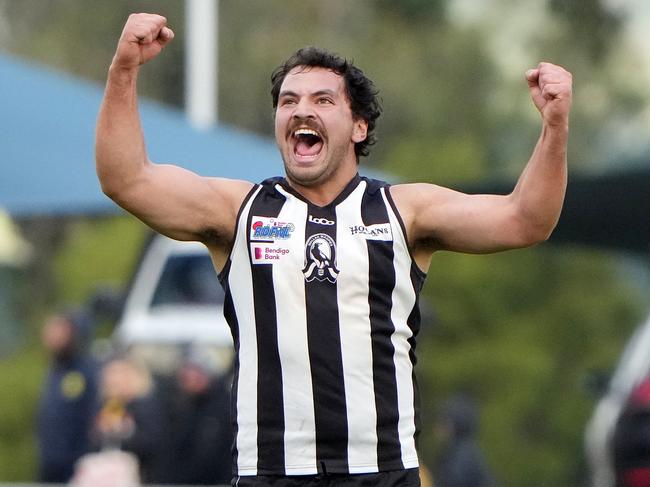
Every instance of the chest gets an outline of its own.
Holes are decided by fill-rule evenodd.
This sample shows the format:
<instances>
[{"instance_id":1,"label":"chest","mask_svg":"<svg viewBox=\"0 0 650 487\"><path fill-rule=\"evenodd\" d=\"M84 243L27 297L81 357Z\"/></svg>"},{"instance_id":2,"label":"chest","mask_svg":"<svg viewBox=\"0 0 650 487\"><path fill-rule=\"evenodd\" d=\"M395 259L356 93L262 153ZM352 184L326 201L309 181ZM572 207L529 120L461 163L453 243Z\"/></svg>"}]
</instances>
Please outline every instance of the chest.
<instances>
[{"instance_id":1,"label":"chest","mask_svg":"<svg viewBox=\"0 0 650 487\"><path fill-rule=\"evenodd\" d=\"M318 207L285 192L281 188L270 194L258 194L249 207L246 216L242 220L251 266L272 266L274 273L284 273L288 275L302 274L306 282L317 281L337 282L339 274L343 273L352 279L356 273L365 278L371 260L392 259L393 243L398 230L391 221L389 210L381 193L369 195L360 187L336 204L325 207Z\"/></svg>"}]
</instances>

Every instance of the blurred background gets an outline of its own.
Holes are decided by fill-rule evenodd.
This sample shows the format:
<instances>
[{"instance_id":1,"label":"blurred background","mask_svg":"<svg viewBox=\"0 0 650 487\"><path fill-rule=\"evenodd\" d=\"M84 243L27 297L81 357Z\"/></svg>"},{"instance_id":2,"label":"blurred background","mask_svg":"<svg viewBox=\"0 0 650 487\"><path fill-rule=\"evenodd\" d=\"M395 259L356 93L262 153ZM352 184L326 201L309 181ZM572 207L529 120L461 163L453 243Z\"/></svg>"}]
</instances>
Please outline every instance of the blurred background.
<instances>
[{"instance_id":1,"label":"blurred background","mask_svg":"<svg viewBox=\"0 0 650 487\"><path fill-rule=\"evenodd\" d=\"M385 110L378 123L378 142L360 168L380 172L393 181L429 181L467 191L509 191L532 151L540 130L539 116L530 101L523 73L543 59L565 66L575 77L569 156L571 180L565 210L555 236L536 248L486 256L439 253L433 259L422 298L424 320L418 347L418 374L422 395L421 461L434 471L442 446L434 427L442 404L452 395L463 393L478 405L480 424L477 441L495 477L505 486L587 486L589 475L584 446L585 428L597 402L597 394L635 328L643 322L649 310L650 152L650 4L645 0L300 0L219 0L214 58L218 65L217 124L197 129L186 117L186 3L178 1L0 0L0 179L0 268L0 482L32 482L37 476L36 418L49 358L41 342L41 328L49 315L74 306L98 309L94 331L95 351L111 337L119 312L110 312L131 281L151 232L108 202L94 179L93 131L102 85L123 25L130 12L145 11L166 15L177 36L164 53L141 71L140 91L149 114L144 126L153 160L186 165L208 175L228 175L257 181L281 172L272 142L271 71L300 46L318 44L353 60L378 86ZM255 165L238 164L238 154L254 147ZM241 144L225 155L219 149L224 138Z\"/></svg>"}]
</instances>

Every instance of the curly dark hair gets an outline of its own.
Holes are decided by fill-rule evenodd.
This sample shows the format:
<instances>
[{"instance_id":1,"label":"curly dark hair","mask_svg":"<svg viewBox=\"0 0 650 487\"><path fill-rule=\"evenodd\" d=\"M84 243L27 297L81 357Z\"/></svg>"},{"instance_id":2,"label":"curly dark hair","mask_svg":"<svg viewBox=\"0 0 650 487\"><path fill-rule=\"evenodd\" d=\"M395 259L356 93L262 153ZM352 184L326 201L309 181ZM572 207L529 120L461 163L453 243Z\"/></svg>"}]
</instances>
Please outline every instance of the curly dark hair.
<instances>
[{"instance_id":1,"label":"curly dark hair","mask_svg":"<svg viewBox=\"0 0 650 487\"><path fill-rule=\"evenodd\" d=\"M381 107L378 95L378 91L371 80L358 68L350 61L324 49L310 46L298 50L281 65L274 70L271 76L272 87L271 92L273 103L273 109L277 108L280 89L287 74L293 69L300 66L309 67L320 67L329 69L343 77L348 97L353 115L366 121L368 125L367 135L366 139L355 144L355 153L358 161L360 156L367 156L370 152L369 147L377 141L374 132L377 118L381 115Z\"/></svg>"}]
</instances>

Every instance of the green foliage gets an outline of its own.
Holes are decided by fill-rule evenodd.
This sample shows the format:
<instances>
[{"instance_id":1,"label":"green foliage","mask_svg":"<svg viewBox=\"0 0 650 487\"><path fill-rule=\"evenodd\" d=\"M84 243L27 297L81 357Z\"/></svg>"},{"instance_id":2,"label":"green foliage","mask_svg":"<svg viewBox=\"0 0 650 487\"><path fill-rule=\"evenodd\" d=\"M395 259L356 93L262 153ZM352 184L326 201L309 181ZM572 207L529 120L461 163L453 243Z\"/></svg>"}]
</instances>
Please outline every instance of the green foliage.
<instances>
[{"instance_id":1,"label":"green foliage","mask_svg":"<svg viewBox=\"0 0 650 487\"><path fill-rule=\"evenodd\" d=\"M405 22L412 23L422 23L443 22L445 18L445 14L446 0L402 0L398 2L389 0L375 0L377 10L383 11L390 15L395 15L402 18Z\"/></svg>"},{"instance_id":2,"label":"green foliage","mask_svg":"<svg viewBox=\"0 0 650 487\"><path fill-rule=\"evenodd\" d=\"M538 485L568 485L581 474L582 429L594 405L583 385L589 370L606 368L614 362L633 326L639 323L644 309L639 291L624 283L616 262L599 252L582 250L559 252L549 246L489 256L442 254L434 256L425 292L436 310L435 322L426 324L420 346L420 375L423 385L425 430L430 429L437 403L453 392L461 390L472 394L483 406L481 441L494 468L506 485L525 485L531 478L544 479ZM423 456L428 462L437 454L432 437L423 435Z\"/></svg>"},{"instance_id":3,"label":"green foliage","mask_svg":"<svg viewBox=\"0 0 650 487\"><path fill-rule=\"evenodd\" d=\"M11 21L8 47L14 52L83 77L98 80L104 80L123 26L129 14L135 12L156 12L168 17L175 30L180 30L182 40L182 28L183 2L172 0L137 0L108 2L100 0L26 0L22 2L0 1L0 14L3 10ZM182 105L183 99L182 81L183 71L177 68L183 65L182 42L171 44L166 52L168 61L155 60L141 76L140 89L144 95L164 99L169 103ZM161 83L161 78L167 82Z\"/></svg>"},{"instance_id":4,"label":"green foliage","mask_svg":"<svg viewBox=\"0 0 650 487\"><path fill-rule=\"evenodd\" d=\"M592 61L601 61L606 57L612 36L617 34L622 24L622 16L606 7L600 0L549 0L549 7L559 21L565 21L568 25L572 42L579 43L583 51L587 52Z\"/></svg>"},{"instance_id":5,"label":"green foliage","mask_svg":"<svg viewBox=\"0 0 650 487\"><path fill-rule=\"evenodd\" d=\"M15 269L0 265L0 324L0 358L14 348L21 334L19 327L20 324L16 313L18 295L16 283L18 281L19 271Z\"/></svg>"},{"instance_id":6,"label":"green foliage","mask_svg":"<svg viewBox=\"0 0 650 487\"><path fill-rule=\"evenodd\" d=\"M83 303L100 286L116 288L120 289L125 286L133 270L147 232L145 226L131 216L122 216L99 220L81 220L71 225L65 240L53 264L59 301L63 303Z\"/></svg>"},{"instance_id":7,"label":"green foliage","mask_svg":"<svg viewBox=\"0 0 650 487\"><path fill-rule=\"evenodd\" d=\"M3 392L0 396L0 478L4 481L33 481L36 467L35 440L34 436L35 430L36 406L38 401L45 363L43 355L37 347L29 347L12 356L3 357L0 361L0 388Z\"/></svg>"}]
</instances>

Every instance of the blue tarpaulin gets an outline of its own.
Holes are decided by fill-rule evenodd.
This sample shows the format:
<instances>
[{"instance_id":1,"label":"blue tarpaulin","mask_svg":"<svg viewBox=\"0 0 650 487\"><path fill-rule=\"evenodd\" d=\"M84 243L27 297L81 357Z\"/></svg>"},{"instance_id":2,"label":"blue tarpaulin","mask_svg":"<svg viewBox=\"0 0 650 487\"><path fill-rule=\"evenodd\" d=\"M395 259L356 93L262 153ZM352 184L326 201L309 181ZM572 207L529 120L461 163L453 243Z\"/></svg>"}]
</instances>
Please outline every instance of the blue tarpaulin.
<instances>
[{"instance_id":1,"label":"blue tarpaulin","mask_svg":"<svg viewBox=\"0 0 650 487\"><path fill-rule=\"evenodd\" d=\"M103 85L86 81L0 53L0 206L15 217L49 214L98 214L117 211L117 207L102 193L95 173L94 152L94 133L96 119L103 92ZM193 129L182 112L148 100L141 100L140 109L150 158L157 162L173 162L204 176L218 176L257 181L283 173L282 162L273 140L247 133L222 125L207 131Z\"/></svg>"}]
</instances>

